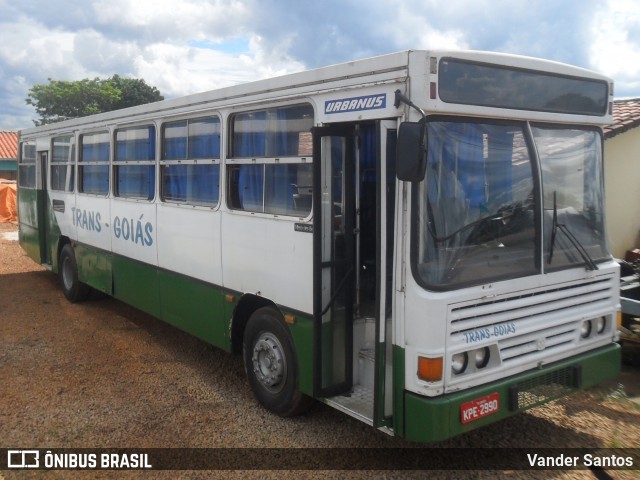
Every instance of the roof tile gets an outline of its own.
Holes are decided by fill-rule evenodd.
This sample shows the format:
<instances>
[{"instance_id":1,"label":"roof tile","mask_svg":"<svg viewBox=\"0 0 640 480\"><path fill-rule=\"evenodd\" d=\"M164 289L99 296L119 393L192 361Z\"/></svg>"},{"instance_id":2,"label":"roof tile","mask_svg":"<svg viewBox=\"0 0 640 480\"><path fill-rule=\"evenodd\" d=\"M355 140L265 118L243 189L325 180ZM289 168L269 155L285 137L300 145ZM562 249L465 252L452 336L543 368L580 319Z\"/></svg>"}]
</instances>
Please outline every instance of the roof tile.
<instances>
[{"instance_id":1,"label":"roof tile","mask_svg":"<svg viewBox=\"0 0 640 480\"><path fill-rule=\"evenodd\" d=\"M0 159L17 159L18 140L18 136L17 132L0 131Z\"/></svg>"},{"instance_id":2,"label":"roof tile","mask_svg":"<svg viewBox=\"0 0 640 480\"><path fill-rule=\"evenodd\" d=\"M613 123L604 127L605 139L608 139L636 127L640 126L640 98L630 98L632 99L618 100L613 101Z\"/></svg>"}]
</instances>

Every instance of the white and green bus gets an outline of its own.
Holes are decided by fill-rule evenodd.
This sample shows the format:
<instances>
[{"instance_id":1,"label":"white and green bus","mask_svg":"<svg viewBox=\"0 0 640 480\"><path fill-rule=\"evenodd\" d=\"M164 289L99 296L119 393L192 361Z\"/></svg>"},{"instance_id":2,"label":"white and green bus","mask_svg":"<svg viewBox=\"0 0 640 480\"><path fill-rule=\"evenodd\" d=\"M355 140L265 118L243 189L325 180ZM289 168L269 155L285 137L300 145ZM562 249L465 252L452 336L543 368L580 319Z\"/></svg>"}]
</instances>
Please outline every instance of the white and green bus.
<instances>
[{"instance_id":1,"label":"white and green bus","mask_svg":"<svg viewBox=\"0 0 640 480\"><path fill-rule=\"evenodd\" d=\"M227 351L242 354L249 384L261 405L283 417L302 412L314 398L386 432L414 441L438 441L485 425L618 375L620 361L617 343L618 268L607 248L604 215L602 126L611 121L612 82L602 75L564 64L512 55L453 51L405 51L24 130L19 135L19 216L21 245L33 259L59 275L64 295L72 302L82 301L95 288Z\"/></svg>"}]
</instances>

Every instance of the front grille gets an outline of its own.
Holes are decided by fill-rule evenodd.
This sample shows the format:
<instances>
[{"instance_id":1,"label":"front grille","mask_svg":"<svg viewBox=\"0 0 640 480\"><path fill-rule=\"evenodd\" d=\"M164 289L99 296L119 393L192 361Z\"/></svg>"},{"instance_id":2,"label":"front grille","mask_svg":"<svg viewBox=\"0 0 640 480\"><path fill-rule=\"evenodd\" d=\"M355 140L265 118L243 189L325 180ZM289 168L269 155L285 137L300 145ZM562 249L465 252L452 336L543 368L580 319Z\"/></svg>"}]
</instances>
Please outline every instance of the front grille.
<instances>
[{"instance_id":1,"label":"front grille","mask_svg":"<svg viewBox=\"0 0 640 480\"><path fill-rule=\"evenodd\" d=\"M586 283L576 283L554 288L546 288L504 298L489 300L482 302L452 305L450 309L450 338L453 344L471 344L488 339L497 341L502 365L518 364L544 351L546 355L552 350L560 350L578 341L581 320L612 312L611 299L615 296L613 276L594 279Z\"/></svg>"},{"instance_id":2,"label":"front grille","mask_svg":"<svg viewBox=\"0 0 640 480\"><path fill-rule=\"evenodd\" d=\"M566 367L554 371L548 372L532 378L510 387L509 392L509 410L514 411L528 409L566 395L581 386L581 371L580 367Z\"/></svg>"}]
</instances>

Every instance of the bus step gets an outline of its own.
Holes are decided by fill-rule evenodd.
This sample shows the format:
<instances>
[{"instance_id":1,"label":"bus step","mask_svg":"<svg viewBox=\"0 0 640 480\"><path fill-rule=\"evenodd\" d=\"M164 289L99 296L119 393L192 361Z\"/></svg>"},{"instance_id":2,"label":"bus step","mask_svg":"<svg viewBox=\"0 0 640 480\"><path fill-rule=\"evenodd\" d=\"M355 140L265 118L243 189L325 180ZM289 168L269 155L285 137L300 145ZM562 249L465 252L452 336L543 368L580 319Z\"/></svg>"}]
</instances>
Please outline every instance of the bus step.
<instances>
[{"instance_id":1,"label":"bus step","mask_svg":"<svg viewBox=\"0 0 640 480\"><path fill-rule=\"evenodd\" d=\"M359 351L358 360L358 383L363 387L369 389L373 389L374 381L375 359L375 353L373 348L366 348Z\"/></svg>"}]
</instances>

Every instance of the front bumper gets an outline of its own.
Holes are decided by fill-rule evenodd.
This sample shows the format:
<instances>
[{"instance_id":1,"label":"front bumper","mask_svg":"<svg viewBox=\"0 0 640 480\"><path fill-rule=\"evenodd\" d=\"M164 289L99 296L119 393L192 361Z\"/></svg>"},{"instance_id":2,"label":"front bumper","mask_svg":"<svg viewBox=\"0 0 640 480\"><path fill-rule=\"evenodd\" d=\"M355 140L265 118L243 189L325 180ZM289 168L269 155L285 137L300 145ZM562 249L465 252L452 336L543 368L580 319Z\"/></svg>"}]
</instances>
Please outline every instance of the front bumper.
<instances>
[{"instance_id":1,"label":"front bumper","mask_svg":"<svg viewBox=\"0 0 640 480\"><path fill-rule=\"evenodd\" d=\"M509 377L489 384L436 398L429 398L404 391L404 436L407 440L419 442L431 442L444 440L511 416L515 414L564 396L581 389L585 389L616 377L620 371L621 359L620 346L614 343L605 347L551 364L542 368ZM494 396L498 394L499 409L495 412L472 421L463 422L461 410L462 406L480 398Z\"/></svg>"}]
</instances>

